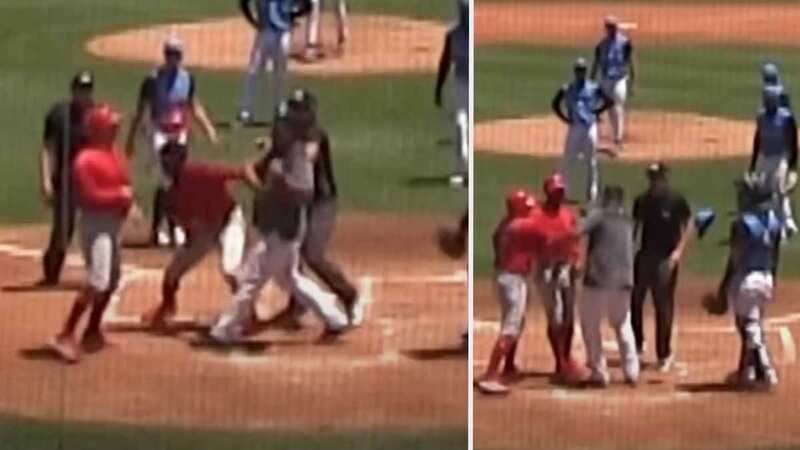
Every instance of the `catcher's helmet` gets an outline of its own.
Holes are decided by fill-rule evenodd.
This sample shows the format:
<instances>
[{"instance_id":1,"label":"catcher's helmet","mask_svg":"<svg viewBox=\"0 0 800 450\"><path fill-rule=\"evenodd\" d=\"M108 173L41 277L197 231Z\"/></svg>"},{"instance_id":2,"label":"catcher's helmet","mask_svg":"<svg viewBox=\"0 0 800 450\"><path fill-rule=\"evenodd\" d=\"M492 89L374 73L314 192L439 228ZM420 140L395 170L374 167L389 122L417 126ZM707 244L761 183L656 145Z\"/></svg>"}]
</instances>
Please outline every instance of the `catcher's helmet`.
<instances>
[{"instance_id":1,"label":"catcher's helmet","mask_svg":"<svg viewBox=\"0 0 800 450\"><path fill-rule=\"evenodd\" d=\"M506 205L507 213L509 216L514 218L527 216L536 205L535 198L530 193L523 189L514 189L507 194L506 199Z\"/></svg>"}]
</instances>

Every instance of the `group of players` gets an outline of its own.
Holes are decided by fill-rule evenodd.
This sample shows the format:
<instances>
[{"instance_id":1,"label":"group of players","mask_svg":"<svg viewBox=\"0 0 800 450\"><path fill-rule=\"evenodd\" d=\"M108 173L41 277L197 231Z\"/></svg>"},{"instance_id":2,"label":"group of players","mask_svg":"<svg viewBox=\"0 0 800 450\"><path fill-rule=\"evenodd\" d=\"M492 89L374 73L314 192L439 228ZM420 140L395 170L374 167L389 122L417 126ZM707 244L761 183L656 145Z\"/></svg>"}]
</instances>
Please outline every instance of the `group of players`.
<instances>
[{"instance_id":1,"label":"group of players","mask_svg":"<svg viewBox=\"0 0 800 450\"><path fill-rule=\"evenodd\" d=\"M625 96L635 73L632 44L613 15L604 19L606 36L596 48L591 74L583 57L574 62L575 80L559 90L552 102L554 113L569 125L561 168L544 182L545 199L540 205L533 195L523 190L512 190L506 199L507 211L494 233L496 284L502 312L500 333L491 354L486 372L476 385L481 392L508 393L507 382L519 374L514 360L523 326L529 286L535 284L546 311L548 337L555 360L555 380L569 383L578 382L604 387L611 382L602 349L600 322L606 316L617 337L624 382L636 386L644 357L643 306L647 294L651 292L655 305L657 370L667 373L673 365L672 330L679 265L694 229L701 235L714 219L714 211L702 210L693 218L686 199L668 185L669 169L661 162L648 166L649 189L635 200L631 217L625 213L623 188L609 184L600 192L597 138L597 117L609 109L615 144L614 155L622 151ZM744 177L735 183L738 210L731 226L729 261L714 301L716 310L733 312L741 344L739 365L727 380L740 388L773 387L779 382L767 350L763 326L765 309L772 300L781 243L797 233L790 197L797 183L798 128L776 64L762 65L762 107L758 115L751 160ZM583 275L583 298L580 304L580 323L586 349L586 365L577 364L570 354L574 328L576 281ZM580 164L585 165L587 216L580 222L564 203L578 203L578 177L572 172Z\"/></svg>"}]
</instances>

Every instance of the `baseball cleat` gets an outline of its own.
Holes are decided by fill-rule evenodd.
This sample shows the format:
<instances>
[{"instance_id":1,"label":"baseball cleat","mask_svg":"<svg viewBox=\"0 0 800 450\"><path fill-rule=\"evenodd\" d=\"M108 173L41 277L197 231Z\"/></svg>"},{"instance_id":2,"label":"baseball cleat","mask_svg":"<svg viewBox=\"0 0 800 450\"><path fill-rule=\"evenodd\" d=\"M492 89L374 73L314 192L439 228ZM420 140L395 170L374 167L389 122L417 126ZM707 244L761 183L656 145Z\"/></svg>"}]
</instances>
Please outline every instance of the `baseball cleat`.
<instances>
[{"instance_id":1,"label":"baseball cleat","mask_svg":"<svg viewBox=\"0 0 800 450\"><path fill-rule=\"evenodd\" d=\"M242 336L238 334L233 332L227 328L217 327L213 327L208 331L208 336L214 343L222 345L231 345L242 340Z\"/></svg>"},{"instance_id":2,"label":"baseball cleat","mask_svg":"<svg viewBox=\"0 0 800 450\"><path fill-rule=\"evenodd\" d=\"M312 63L317 62L325 57L324 53L321 48L317 45L311 45L306 47L302 53L301 57L301 61L308 63Z\"/></svg>"},{"instance_id":3,"label":"baseball cleat","mask_svg":"<svg viewBox=\"0 0 800 450\"><path fill-rule=\"evenodd\" d=\"M254 119L252 114L250 111L244 110L240 110L238 114L237 115L236 120L239 124L246 125L252 123Z\"/></svg>"},{"instance_id":4,"label":"baseball cleat","mask_svg":"<svg viewBox=\"0 0 800 450\"><path fill-rule=\"evenodd\" d=\"M335 329L326 327L326 328L317 340L316 343L318 345L329 345L334 344L338 342L345 331L345 329Z\"/></svg>"},{"instance_id":5,"label":"baseball cleat","mask_svg":"<svg viewBox=\"0 0 800 450\"><path fill-rule=\"evenodd\" d=\"M767 389L772 389L778 385L778 378L776 370L773 368L769 368L764 370L764 384Z\"/></svg>"},{"instance_id":6,"label":"baseball cleat","mask_svg":"<svg viewBox=\"0 0 800 450\"><path fill-rule=\"evenodd\" d=\"M348 307L348 311L349 321L350 326L357 327L363 323L365 316L366 302L361 296L357 296L351 303Z\"/></svg>"},{"instance_id":7,"label":"baseball cleat","mask_svg":"<svg viewBox=\"0 0 800 450\"><path fill-rule=\"evenodd\" d=\"M69 337L63 336L56 336L47 343L48 347L57 353L61 359L68 363L73 364L79 362L79 350L74 340L70 335Z\"/></svg>"},{"instance_id":8,"label":"baseball cleat","mask_svg":"<svg viewBox=\"0 0 800 450\"><path fill-rule=\"evenodd\" d=\"M110 346L109 342L101 332L94 333L88 333L84 335L81 341L81 346L84 351L88 353L95 353L100 351Z\"/></svg>"},{"instance_id":9,"label":"baseball cleat","mask_svg":"<svg viewBox=\"0 0 800 450\"><path fill-rule=\"evenodd\" d=\"M655 370L662 373L666 373L670 372L674 363L674 357L671 355L667 357L659 360Z\"/></svg>"},{"instance_id":10,"label":"baseball cleat","mask_svg":"<svg viewBox=\"0 0 800 450\"><path fill-rule=\"evenodd\" d=\"M166 309L159 305L142 315L140 318L142 325L153 331L161 333L165 333L169 331L170 321L175 315L175 311Z\"/></svg>"},{"instance_id":11,"label":"baseball cleat","mask_svg":"<svg viewBox=\"0 0 800 450\"><path fill-rule=\"evenodd\" d=\"M610 377L607 373L601 372L595 372L590 375L587 382L590 386L600 388L605 388L609 386L610 382Z\"/></svg>"},{"instance_id":12,"label":"baseball cleat","mask_svg":"<svg viewBox=\"0 0 800 450\"><path fill-rule=\"evenodd\" d=\"M510 391L509 387L498 381L494 380L483 380L477 382L476 385L477 389L482 393L488 395L507 395Z\"/></svg>"}]
</instances>

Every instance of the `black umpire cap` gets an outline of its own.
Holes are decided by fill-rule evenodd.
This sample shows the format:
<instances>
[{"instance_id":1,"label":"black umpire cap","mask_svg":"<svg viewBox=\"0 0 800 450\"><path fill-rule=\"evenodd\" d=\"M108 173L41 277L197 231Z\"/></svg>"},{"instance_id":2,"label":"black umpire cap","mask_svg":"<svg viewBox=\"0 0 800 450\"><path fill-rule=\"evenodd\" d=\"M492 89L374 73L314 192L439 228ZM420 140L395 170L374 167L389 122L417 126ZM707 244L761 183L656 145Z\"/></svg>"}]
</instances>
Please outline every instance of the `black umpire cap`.
<instances>
[{"instance_id":1,"label":"black umpire cap","mask_svg":"<svg viewBox=\"0 0 800 450\"><path fill-rule=\"evenodd\" d=\"M74 75L71 81L71 89L86 88L91 89L94 85L94 74L90 70L86 69L82 69Z\"/></svg>"},{"instance_id":2,"label":"black umpire cap","mask_svg":"<svg viewBox=\"0 0 800 450\"><path fill-rule=\"evenodd\" d=\"M659 161L651 164L647 166L646 172L647 176L651 179L658 178L664 178L668 175L670 170L668 166L663 162Z\"/></svg>"}]
</instances>

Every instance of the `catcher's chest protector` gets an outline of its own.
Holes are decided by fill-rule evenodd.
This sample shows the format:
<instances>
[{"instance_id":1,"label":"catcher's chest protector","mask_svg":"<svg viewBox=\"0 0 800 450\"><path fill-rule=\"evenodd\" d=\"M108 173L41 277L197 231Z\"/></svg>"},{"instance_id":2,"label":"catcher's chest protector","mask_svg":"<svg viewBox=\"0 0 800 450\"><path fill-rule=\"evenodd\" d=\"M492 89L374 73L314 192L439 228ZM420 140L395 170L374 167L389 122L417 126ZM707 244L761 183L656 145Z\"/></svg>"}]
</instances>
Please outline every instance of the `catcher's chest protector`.
<instances>
[{"instance_id":1,"label":"catcher's chest protector","mask_svg":"<svg viewBox=\"0 0 800 450\"><path fill-rule=\"evenodd\" d=\"M781 224L773 210L771 210L759 215L750 213L743 214L741 220L747 232L748 242L744 250L744 268L748 270L771 270L773 266L775 245L780 235L781 229Z\"/></svg>"}]
</instances>

